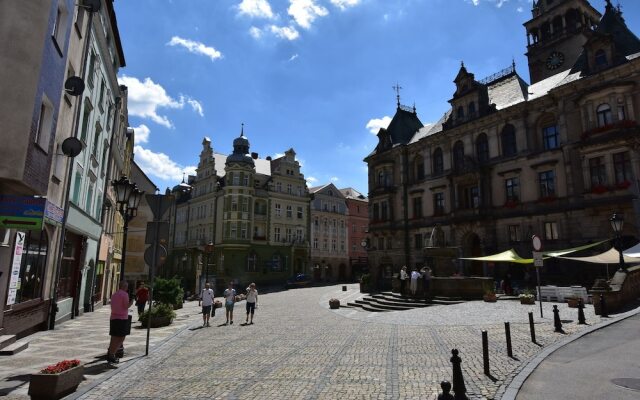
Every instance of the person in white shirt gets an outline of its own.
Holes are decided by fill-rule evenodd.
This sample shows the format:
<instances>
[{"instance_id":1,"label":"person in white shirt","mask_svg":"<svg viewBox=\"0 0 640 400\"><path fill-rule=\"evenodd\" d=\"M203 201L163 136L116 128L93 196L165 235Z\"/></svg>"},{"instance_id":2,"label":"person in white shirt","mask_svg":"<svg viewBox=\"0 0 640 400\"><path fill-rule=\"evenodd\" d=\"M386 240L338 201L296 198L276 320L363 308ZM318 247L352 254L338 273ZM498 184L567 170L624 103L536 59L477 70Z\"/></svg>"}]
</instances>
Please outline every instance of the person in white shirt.
<instances>
[{"instance_id":1,"label":"person in white shirt","mask_svg":"<svg viewBox=\"0 0 640 400\"><path fill-rule=\"evenodd\" d=\"M253 324L253 319L255 310L257 307L258 291L257 291L255 283L251 283L249 287L247 287L246 304L246 312L247 314L246 318L245 325L249 324ZM250 317L250 323L249 320L249 315Z\"/></svg>"},{"instance_id":2,"label":"person in white shirt","mask_svg":"<svg viewBox=\"0 0 640 400\"><path fill-rule=\"evenodd\" d=\"M406 265L401 268L399 280L400 278L400 292L401 296L405 296L406 284L407 280L409 277L406 271Z\"/></svg>"},{"instance_id":3,"label":"person in white shirt","mask_svg":"<svg viewBox=\"0 0 640 400\"><path fill-rule=\"evenodd\" d=\"M201 296L202 307L203 321L203 326L210 326L209 321L212 309L214 298L214 291L210 288L210 284L205 282L205 287L202 291Z\"/></svg>"},{"instance_id":4,"label":"person in white shirt","mask_svg":"<svg viewBox=\"0 0 640 400\"><path fill-rule=\"evenodd\" d=\"M225 325L233 324L233 311L235 302L236 292L233 288L233 284L234 283L230 282L228 288L225 290L223 295L225 298L226 320Z\"/></svg>"},{"instance_id":5,"label":"person in white shirt","mask_svg":"<svg viewBox=\"0 0 640 400\"><path fill-rule=\"evenodd\" d=\"M421 276L421 274L414 268L411 273L410 291L411 291L412 296L416 295L417 288L417 284L418 280Z\"/></svg>"}]
</instances>

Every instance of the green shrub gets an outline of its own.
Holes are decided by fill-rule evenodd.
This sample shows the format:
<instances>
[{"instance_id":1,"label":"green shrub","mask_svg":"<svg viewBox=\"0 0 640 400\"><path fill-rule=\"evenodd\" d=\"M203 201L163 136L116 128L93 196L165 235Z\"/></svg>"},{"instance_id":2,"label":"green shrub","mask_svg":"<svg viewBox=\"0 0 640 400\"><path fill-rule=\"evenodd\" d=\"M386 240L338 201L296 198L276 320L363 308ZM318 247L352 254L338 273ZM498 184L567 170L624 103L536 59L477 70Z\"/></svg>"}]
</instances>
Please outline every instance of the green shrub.
<instances>
[{"instance_id":1,"label":"green shrub","mask_svg":"<svg viewBox=\"0 0 640 400\"><path fill-rule=\"evenodd\" d=\"M370 282L371 277L370 274L366 273L367 274L363 274L360 279L360 282L365 285L369 284Z\"/></svg>"},{"instance_id":2,"label":"green shrub","mask_svg":"<svg viewBox=\"0 0 640 400\"><path fill-rule=\"evenodd\" d=\"M143 312L140 316L140 320L145 327L150 314L152 318L163 317L168 317L171 319L175 318L176 314L173 310L172 306L169 304L164 304L160 303L162 304L157 304L151 307L151 310L147 310Z\"/></svg>"},{"instance_id":3,"label":"green shrub","mask_svg":"<svg viewBox=\"0 0 640 400\"><path fill-rule=\"evenodd\" d=\"M180 279L176 278L165 279L161 278L156 278L154 284L153 299L155 303L174 305L182 304L184 293L180 283Z\"/></svg>"}]
</instances>

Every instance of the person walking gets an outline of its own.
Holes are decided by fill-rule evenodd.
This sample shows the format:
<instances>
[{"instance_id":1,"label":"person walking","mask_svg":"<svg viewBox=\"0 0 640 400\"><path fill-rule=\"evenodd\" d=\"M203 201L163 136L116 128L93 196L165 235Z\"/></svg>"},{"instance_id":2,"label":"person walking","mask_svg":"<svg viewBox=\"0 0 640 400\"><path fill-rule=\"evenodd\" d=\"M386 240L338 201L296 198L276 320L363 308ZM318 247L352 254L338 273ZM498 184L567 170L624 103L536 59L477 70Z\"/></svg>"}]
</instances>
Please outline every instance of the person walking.
<instances>
[{"instance_id":1,"label":"person walking","mask_svg":"<svg viewBox=\"0 0 640 400\"><path fill-rule=\"evenodd\" d=\"M401 267L400 276L400 292L401 296L404 296L405 294L406 287L406 283L409 277L406 270L406 266Z\"/></svg>"},{"instance_id":2,"label":"person walking","mask_svg":"<svg viewBox=\"0 0 640 400\"><path fill-rule=\"evenodd\" d=\"M431 272L430 268L428 267L424 267L421 272L422 273L423 283L424 296L425 300L428 299L430 292Z\"/></svg>"},{"instance_id":3,"label":"person walking","mask_svg":"<svg viewBox=\"0 0 640 400\"><path fill-rule=\"evenodd\" d=\"M107 353L107 361L109 364L118 363L119 359L116 357L116 353L122 346L127 335L130 334L131 322L128 311L133 302L129 300L128 289L128 283L122 280L119 285L119 290L114 293L111 298L111 304L110 326L109 333L111 337Z\"/></svg>"},{"instance_id":4,"label":"person walking","mask_svg":"<svg viewBox=\"0 0 640 400\"><path fill-rule=\"evenodd\" d=\"M253 324L253 320L255 309L257 308L258 292L255 283L251 283L247 289L246 302L246 312L247 314L245 324ZM248 321L250 316L250 322Z\"/></svg>"},{"instance_id":5,"label":"person walking","mask_svg":"<svg viewBox=\"0 0 640 400\"><path fill-rule=\"evenodd\" d=\"M210 325L209 321L212 310L214 298L214 290L210 288L209 282L205 282L205 287L202 291L201 296L202 307L203 321L203 327L209 327Z\"/></svg>"},{"instance_id":6,"label":"person walking","mask_svg":"<svg viewBox=\"0 0 640 400\"><path fill-rule=\"evenodd\" d=\"M421 276L421 274L416 270L418 269L414 268L411 273L411 277L410 286L411 295L415 297L417 290L417 286L418 280Z\"/></svg>"},{"instance_id":7,"label":"person walking","mask_svg":"<svg viewBox=\"0 0 640 400\"><path fill-rule=\"evenodd\" d=\"M146 303L149 299L149 290L145 285L144 281L140 281L137 289L135 294L135 298L138 314L139 319L144 310Z\"/></svg>"},{"instance_id":8,"label":"person walking","mask_svg":"<svg viewBox=\"0 0 640 400\"><path fill-rule=\"evenodd\" d=\"M235 301L236 296L236 292L233 288L233 283L229 282L228 288L224 291L223 295L225 299L226 319L225 325L233 324L233 312Z\"/></svg>"}]
</instances>

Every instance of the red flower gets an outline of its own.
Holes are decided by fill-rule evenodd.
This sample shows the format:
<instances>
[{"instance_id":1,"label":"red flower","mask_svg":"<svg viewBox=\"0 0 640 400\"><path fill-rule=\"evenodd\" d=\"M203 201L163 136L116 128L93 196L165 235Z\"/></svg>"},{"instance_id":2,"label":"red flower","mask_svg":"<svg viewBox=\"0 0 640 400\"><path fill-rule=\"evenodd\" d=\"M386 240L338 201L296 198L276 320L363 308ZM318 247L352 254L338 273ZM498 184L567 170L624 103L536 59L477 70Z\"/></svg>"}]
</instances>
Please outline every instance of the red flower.
<instances>
[{"instance_id":1,"label":"red flower","mask_svg":"<svg viewBox=\"0 0 640 400\"><path fill-rule=\"evenodd\" d=\"M607 191L607 187L603 185L595 185L593 186L591 191L594 193L599 194L605 193Z\"/></svg>"},{"instance_id":2,"label":"red flower","mask_svg":"<svg viewBox=\"0 0 640 400\"><path fill-rule=\"evenodd\" d=\"M80 360L75 359L73 360L64 360L54 365L48 366L40 371L40 373L45 374L57 374L65 371L80 365Z\"/></svg>"}]
</instances>

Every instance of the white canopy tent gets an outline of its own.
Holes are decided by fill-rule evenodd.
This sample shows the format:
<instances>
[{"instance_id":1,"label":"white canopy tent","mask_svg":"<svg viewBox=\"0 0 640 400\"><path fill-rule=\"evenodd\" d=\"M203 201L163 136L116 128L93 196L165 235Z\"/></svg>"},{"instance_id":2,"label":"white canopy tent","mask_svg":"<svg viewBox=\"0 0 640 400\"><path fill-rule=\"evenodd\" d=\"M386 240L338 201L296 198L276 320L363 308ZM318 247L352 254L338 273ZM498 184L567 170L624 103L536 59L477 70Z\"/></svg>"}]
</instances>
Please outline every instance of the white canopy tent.
<instances>
[{"instance_id":1,"label":"white canopy tent","mask_svg":"<svg viewBox=\"0 0 640 400\"><path fill-rule=\"evenodd\" d=\"M616 249L612 248L604 252L593 256L583 257L577 257L557 256L557 258L571 260L587 262L591 263L604 264L610 264L614 265L619 263L619 253ZM628 250L624 252L623 251L624 261L627 264L634 265L640 263L640 258L632 257L627 254ZM634 248L640 246L638 245L634 246Z\"/></svg>"},{"instance_id":2,"label":"white canopy tent","mask_svg":"<svg viewBox=\"0 0 640 400\"><path fill-rule=\"evenodd\" d=\"M624 251L623 250L623 255L627 257L629 257L640 258L640 243L639 243L634 246Z\"/></svg>"}]
</instances>

